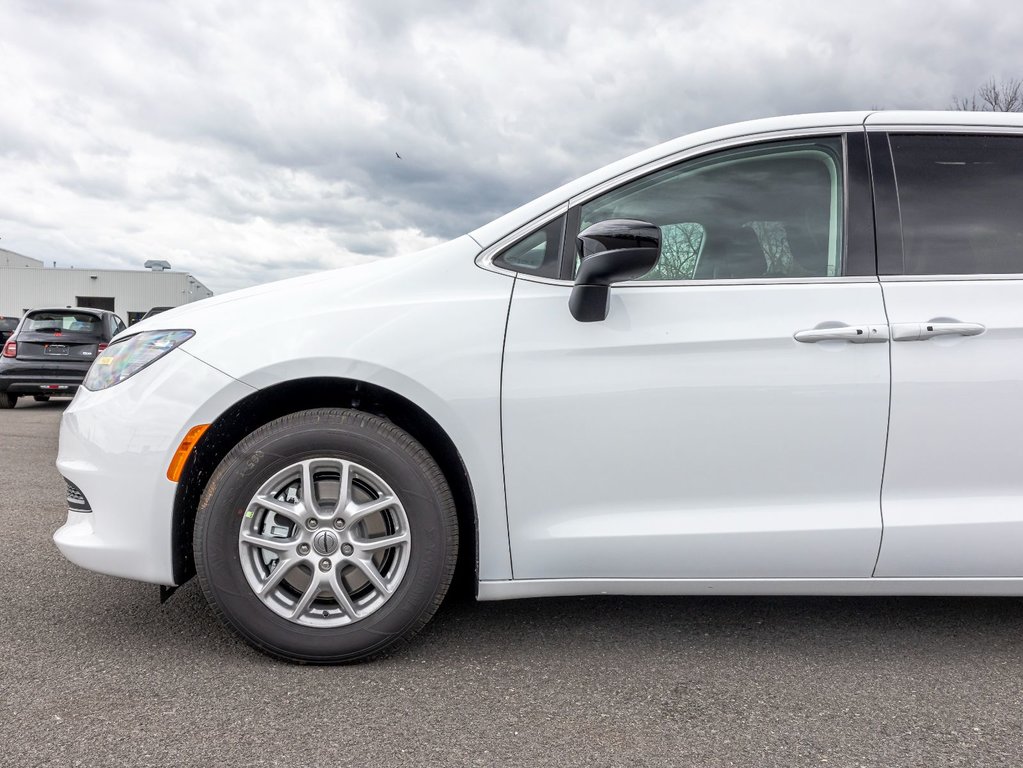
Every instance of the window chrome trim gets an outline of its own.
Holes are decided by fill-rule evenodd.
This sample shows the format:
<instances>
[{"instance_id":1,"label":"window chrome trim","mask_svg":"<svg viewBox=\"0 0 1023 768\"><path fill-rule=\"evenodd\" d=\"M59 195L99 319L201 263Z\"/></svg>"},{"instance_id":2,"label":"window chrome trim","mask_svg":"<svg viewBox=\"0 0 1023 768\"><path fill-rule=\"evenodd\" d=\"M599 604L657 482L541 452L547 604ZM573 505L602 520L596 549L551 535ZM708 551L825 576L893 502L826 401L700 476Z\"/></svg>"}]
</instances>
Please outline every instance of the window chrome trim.
<instances>
[{"instance_id":1,"label":"window chrome trim","mask_svg":"<svg viewBox=\"0 0 1023 768\"><path fill-rule=\"evenodd\" d=\"M483 250L475 259L477 266L496 273L545 284L572 285L574 281L561 279L540 277L506 269L493 263L494 259L502 250L533 231L547 224L573 207L584 203L616 187L681 162L725 150L778 141L827 136L838 136L865 129L862 123L794 129L747 135L697 145L647 163L622 173L572 197L567 201L528 222ZM616 287L666 285L778 284L782 283L821 282L832 283L840 281L849 282L876 281L876 276L845 276L825 278L767 278L689 281L632 281L615 285Z\"/></svg>"},{"instance_id":2,"label":"window chrome trim","mask_svg":"<svg viewBox=\"0 0 1023 768\"><path fill-rule=\"evenodd\" d=\"M840 276L838 277L820 277L734 278L711 280L697 280L651 281L639 280L616 283L612 286L614 290L634 288L687 287L757 286L800 285L823 285L861 283L878 283L877 276ZM516 273L517 279L538 283L568 287L572 287L572 281L529 276L522 273Z\"/></svg>"},{"instance_id":3,"label":"window chrome trim","mask_svg":"<svg viewBox=\"0 0 1023 768\"><path fill-rule=\"evenodd\" d=\"M967 274L906 275L881 275L879 278L881 282L933 282L940 281L945 282L968 281L1023 281L1023 273Z\"/></svg>"},{"instance_id":4,"label":"window chrome trim","mask_svg":"<svg viewBox=\"0 0 1023 768\"><path fill-rule=\"evenodd\" d=\"M1001 134L1023 136L1023 126L988 125L984 124L968 125L920 124L888 124L872 123L865 126L868 133L886 133L894 135L911 134L970 134L978 136Z\"/></svg>"}]
</instances>

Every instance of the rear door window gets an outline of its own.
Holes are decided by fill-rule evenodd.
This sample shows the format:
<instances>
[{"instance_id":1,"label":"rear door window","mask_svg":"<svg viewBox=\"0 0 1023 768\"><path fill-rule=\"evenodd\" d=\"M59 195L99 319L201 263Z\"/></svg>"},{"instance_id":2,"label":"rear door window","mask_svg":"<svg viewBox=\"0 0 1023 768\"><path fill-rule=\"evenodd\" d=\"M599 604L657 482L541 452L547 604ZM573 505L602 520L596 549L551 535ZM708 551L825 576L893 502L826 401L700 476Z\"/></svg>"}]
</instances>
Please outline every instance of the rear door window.
<instances>
[{"instance_id":1,"label":"rear door window","mask_svg":"<svg viewBox=\"0 0 1023 768\"><path fill-rule=\"evenodd\" d=\"M979 135L907 135L891 134L890 141L893 156L902 222L905 275L1010 274L1023 273L1023 137Z\"/></svg>"}]
</instances>

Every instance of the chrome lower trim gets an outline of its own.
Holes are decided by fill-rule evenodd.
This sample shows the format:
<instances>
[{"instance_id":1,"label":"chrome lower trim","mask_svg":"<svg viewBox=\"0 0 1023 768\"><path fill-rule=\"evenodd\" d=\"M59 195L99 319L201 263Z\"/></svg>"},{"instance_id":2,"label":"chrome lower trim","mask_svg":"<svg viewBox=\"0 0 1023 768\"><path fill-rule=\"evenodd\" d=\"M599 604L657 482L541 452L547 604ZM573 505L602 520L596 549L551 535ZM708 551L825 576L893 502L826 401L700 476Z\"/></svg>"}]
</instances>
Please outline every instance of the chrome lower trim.
<instances>
[{"instance_id":1,"label":"chrome lower trim","mask_svg":"<svg viewBox=\"0 0 1023 768\"><path fill-rule=\"evenodd\" d=\"M1023 596L1023 578L921 578L917 579L840 578L834 579L554 579L479 581L477 599L483 601L542 597L612 595L652 596L736 595L873 596Z\"/></svg>"}]
</instances>

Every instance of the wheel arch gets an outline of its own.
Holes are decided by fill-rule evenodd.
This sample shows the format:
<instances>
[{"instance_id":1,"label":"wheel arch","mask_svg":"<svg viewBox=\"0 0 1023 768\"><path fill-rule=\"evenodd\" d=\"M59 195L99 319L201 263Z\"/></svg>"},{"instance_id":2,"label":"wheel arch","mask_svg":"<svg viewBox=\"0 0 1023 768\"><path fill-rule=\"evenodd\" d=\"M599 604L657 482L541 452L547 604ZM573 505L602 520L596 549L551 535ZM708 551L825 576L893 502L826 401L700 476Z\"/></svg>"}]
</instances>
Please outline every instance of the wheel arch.
<instances>
[{"instance_id":1,"label":"wheel arch","mask_svg":"<svg viewBox=\"0 0 1023 768\"><path fill-rule=\"evenodd\" d=\"M175 493L171 540L174 583L181 586L195 574L192 536L199 500L213 472L227 453L242 439L257 428L287 414L320 407L341 407L362 410L389 420L410 434L424 446L441 468L455 500L460 532L460 544L453 588L457 590L471 584L474 590L478 576L478 522L475 496L466 466L454 442L441 425L423 408L406 397L387 388L356 379L332 377L310 377L280 382L259 390L238 401L219 416L205 432L186 462Z\"/></svg>"}]
</instances>

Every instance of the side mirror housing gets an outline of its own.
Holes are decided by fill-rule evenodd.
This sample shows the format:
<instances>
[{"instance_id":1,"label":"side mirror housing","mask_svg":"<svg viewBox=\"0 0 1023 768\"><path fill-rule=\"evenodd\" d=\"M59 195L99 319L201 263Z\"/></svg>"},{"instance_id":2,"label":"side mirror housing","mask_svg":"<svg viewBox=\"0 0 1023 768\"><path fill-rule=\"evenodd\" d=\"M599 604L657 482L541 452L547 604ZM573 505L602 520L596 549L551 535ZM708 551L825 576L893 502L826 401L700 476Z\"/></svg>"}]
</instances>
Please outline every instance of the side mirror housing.
<instances>
[{"instance_id":1,"label":"side mirror housing","mask_svg":"<svg viewBox=\"0 0 1023 768\"><path fill-rule=\"evenodd\" d=\"M593 224L578 235L577 246L581 261L569 302L569 308L574 318L581 322L603 321L608 315L610 285L640 278L654 268L660 256L661 234L657 226L648 222L629 219L610 219Z\"/></svg>"}]
</instances>

